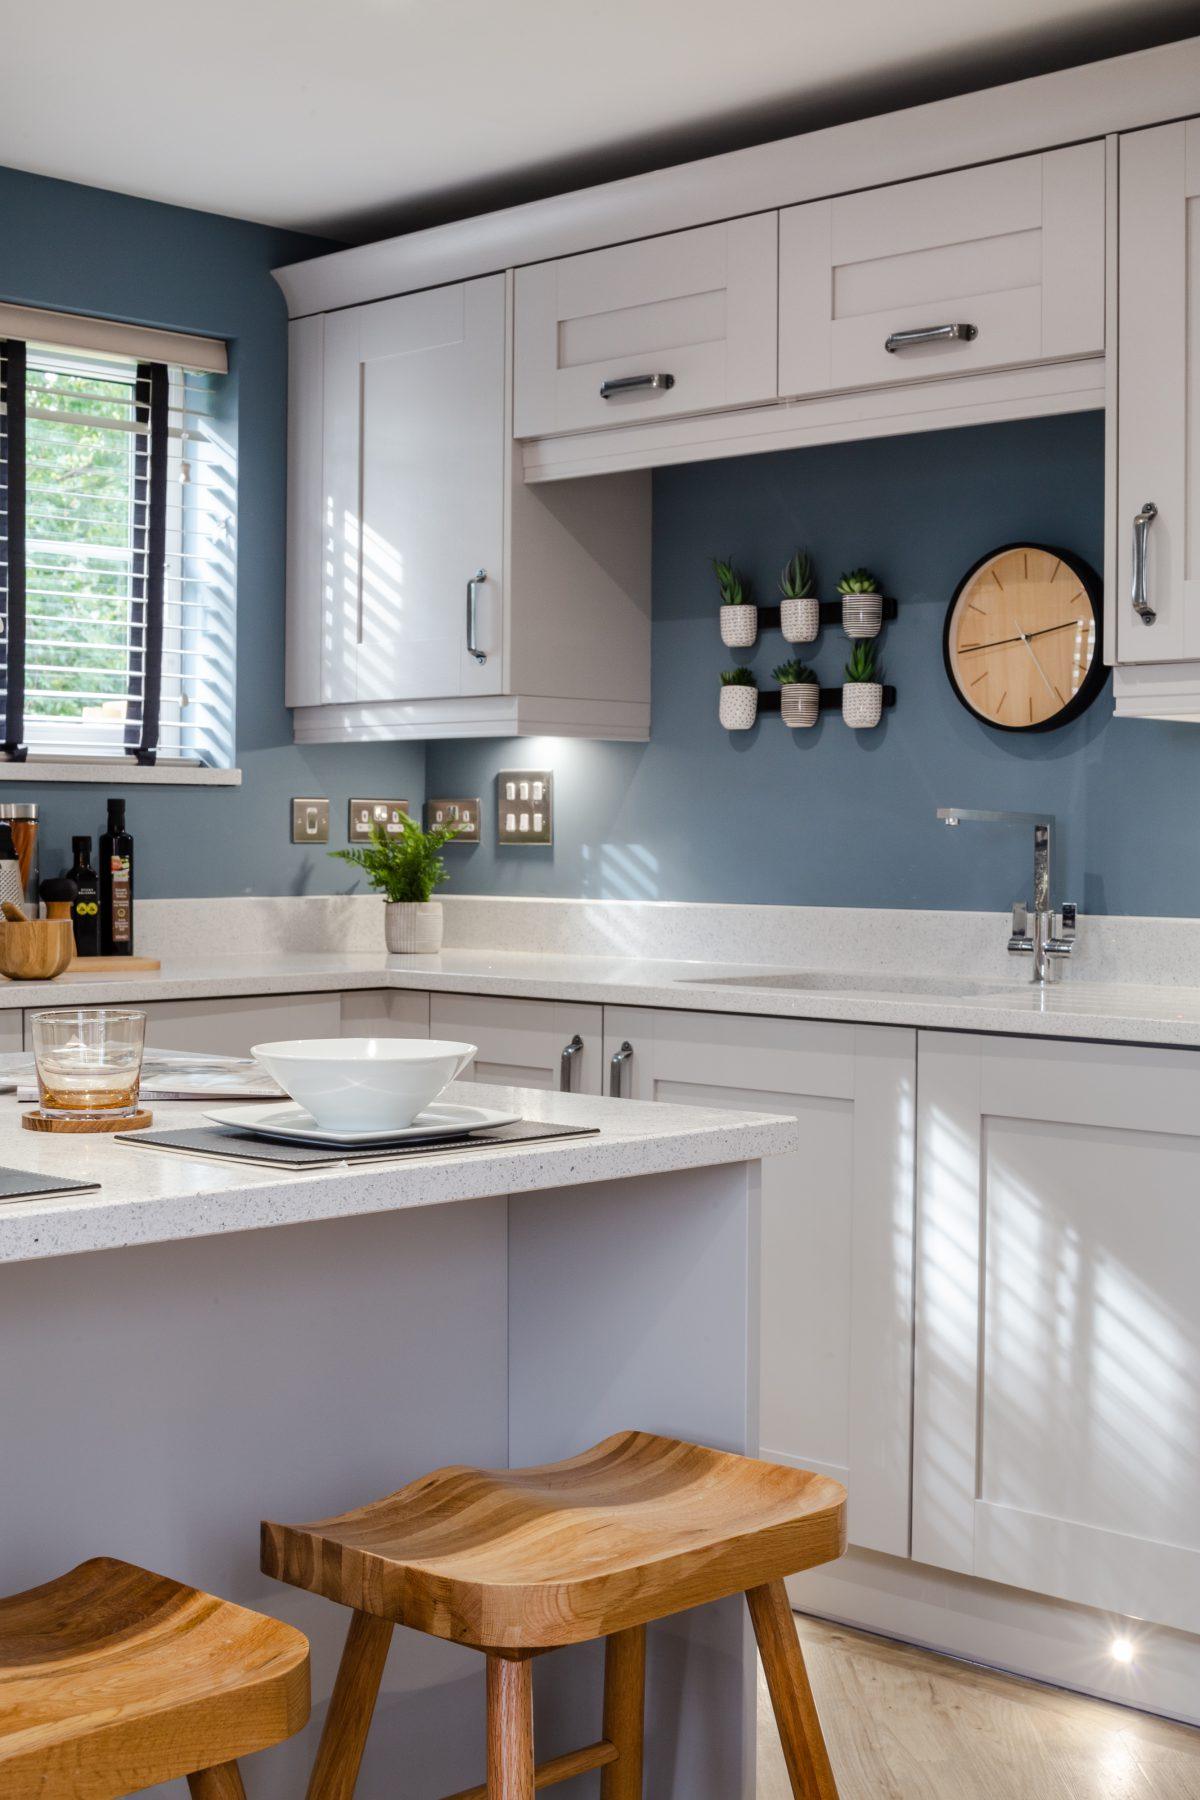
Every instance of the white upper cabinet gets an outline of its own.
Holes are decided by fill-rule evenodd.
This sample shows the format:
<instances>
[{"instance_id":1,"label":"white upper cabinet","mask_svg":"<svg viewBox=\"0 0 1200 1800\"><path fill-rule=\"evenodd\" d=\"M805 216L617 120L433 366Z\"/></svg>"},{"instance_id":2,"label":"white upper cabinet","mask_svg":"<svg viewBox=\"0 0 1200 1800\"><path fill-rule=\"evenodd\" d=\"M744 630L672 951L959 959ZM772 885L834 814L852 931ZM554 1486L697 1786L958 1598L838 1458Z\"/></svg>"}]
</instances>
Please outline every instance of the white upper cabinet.
<instances>
[{"instance_id":1,"label":"white upper cabinet","mask_svg":"<svg viewBox=\"0 0 1200 1800\"><path fill-rule=\"evenodd\" d=\"M779 395L786 397L812 396L1101 354L1105 344L1105 160L1103 143L1096 142L793 207L780 214Z\"/></svg>"},{"instance_id":2,"label":"white upper cabinet","mask_svg":"<svg viewBox=\"0 0 1200 1800\"><path fill-rule=\"evenodd\" d=\"M776 386L777 215L771 212L522 268L516 276L515 436L529 438L719 409L774 398Z\"/></svg>"},{"instance_id":3,"label":"white upper cabinet","mask_svg":"<svg viewBox=\"0 0 1200 1800\"><path fill-rule=\"evenodd\" d=\"M291 326L286 696L301 743L535 733L644 739L649 729L649 483L645 474L620 474L542 498L525 487L514 467L510 402L511 277L494 275L296 321Z\"/></svg>"},{"instance_id":4,"label":"white upper cabinet","mask_svg":"<svg viewBox=\"0 0 1200 1800\"><path fill-rule=\"evenodd\" d=\"M1122 664L1165 664L1200 658L1200 118L1123 136L1119 153L1119 257L1115 531L1116 660ZM1118 709L1155 711L1169 704L1176 676L1147 672L1123 697L1118 677ZM1200 713L1200 694L1193 693L1187 711Z\"/></svg>"}]
</instances>

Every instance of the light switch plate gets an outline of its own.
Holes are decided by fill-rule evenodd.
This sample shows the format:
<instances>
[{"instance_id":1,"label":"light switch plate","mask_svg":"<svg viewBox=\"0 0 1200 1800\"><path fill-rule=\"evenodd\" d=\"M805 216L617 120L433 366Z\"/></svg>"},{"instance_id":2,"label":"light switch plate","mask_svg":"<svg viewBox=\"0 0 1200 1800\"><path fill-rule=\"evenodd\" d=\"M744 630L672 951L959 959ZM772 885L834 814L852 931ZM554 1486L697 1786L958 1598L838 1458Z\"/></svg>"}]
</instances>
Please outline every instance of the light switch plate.
<instances>
[{"instance_id":1,"label":"light switch plate","mask_svg":"<svg viewBox=\"0 0 1200 1800\"><path fill-rule=\"evenodd\" d=\"M348 816L348 841L353 844L368 843L373 825L380 824L391 834L400 832L399 815L409 815L409 802L405 799L394 799L390 800L353 798L349 801Z\"/></svg>"},{"instance_id":2,"label":"light switch plate","mask_svg":"<svg viewBox=\"0 0 1200 1800\"><path fill-rule=\"evenodd\" d=\"M325 798L292 798L292 842L298 844L327 844L329 840L329 800Z\"/></svg>"},{"instance_id":3,"label":"light switch plate","mask_svg":"<svg viewBox=\"0 0 1200 1800\"><path fill-rule=\"evenodd\" d=\"M516 769L500 771L497 776L497 842L502 845L550 845L553 841L553 772L549 770Z\"/></svg>"},{"instance_id":4,"label":"light switch plate","mask_svg":"<svg viewBox=\"0 0 1200 1800\"><path fill-rule=\"evenodd\" d=\"M427 830L451 822L458 823L459 829L448 844L478 844L481 840L481 811L479 798L454 797L450 798L440 797L427 800L425 804L425 826Z\"/></svg>"}]
</instances>

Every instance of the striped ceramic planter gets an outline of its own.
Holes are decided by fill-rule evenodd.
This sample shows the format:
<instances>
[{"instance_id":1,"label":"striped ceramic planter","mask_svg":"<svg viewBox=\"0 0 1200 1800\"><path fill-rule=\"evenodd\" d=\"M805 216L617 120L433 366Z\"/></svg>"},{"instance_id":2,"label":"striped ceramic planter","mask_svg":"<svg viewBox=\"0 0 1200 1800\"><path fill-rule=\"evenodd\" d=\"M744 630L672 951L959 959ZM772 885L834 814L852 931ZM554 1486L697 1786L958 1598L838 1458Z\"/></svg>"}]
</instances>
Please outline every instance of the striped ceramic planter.
<instances>
[{"instance_id":1,"label":"striped ceramic planter","mask_svg":"<svg viewBox=\"0 0 1200 1800\"><path fill-rule=\"evenodd\" d=\"M820 686L815 682L785 684L781 686L781 716L785 725L792 728L805 728L814 726L818 721L820 704Z\"/></svg>"}]
</instances>

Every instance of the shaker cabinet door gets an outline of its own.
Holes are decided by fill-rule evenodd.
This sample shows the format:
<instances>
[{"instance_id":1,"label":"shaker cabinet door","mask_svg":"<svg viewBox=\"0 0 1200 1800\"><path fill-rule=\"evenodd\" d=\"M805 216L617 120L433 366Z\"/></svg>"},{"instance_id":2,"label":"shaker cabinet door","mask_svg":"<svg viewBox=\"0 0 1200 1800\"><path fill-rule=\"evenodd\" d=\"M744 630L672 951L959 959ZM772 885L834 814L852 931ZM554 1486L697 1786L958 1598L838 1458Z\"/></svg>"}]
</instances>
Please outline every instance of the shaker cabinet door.
<instances>
[{"instance_id":1,"label":"shaker cabinet door","mask_svg":"<svg viewBox=\"0 0 1200 1800\"><path fill-rule=\"evenodd\" d=\"M324 320L323 434L325 569L320 625L323 702L373 702L491 694L502 692L504 663L505 279L499 275L331 313Z\"/></svg>"},{"instance_id":2,"label":"shaker cabinet door","mask_svg":"<svg viewBox=\"0 0 1200 1800\"><path fill-rule=\"evenodd\" d=\"M557 1090L586 1094L598 1094L602 1043L602 1008L588 1004L454 993L433 993L430 1002L430 1034L432 1038L476 1044L478 1054L463 1078L494 1085Z\"/></svg>"},{"instance_id":3,"label":"shaker cabinet door","mask_svg":"<svg viewBox=\"0 0 1200 1800\"><path fill-rule=\"evenodd\" d=\"M831 1476L849 1488L848 1529L851 1544L903 1557L908 1555L911 1397L911 1290L915 1033L909 1029L687 1012L605 1008L605 1091L639 1099L800 1116L803 1143L798 1151L762 1163L760 1430L761 1456ZM794 1596L803 1603L803 1576Z\"/></svg>"},{"instance_id":4,"label":"shaker cabinet door","mask_svg":"<svg viewBox=\"0 0 1200 1800\"><path fill-rule=\"evenodd\" d=\"M1122 136L1119 153L1119 278L1117 415L1116 660L1120 663L1161 663L1200 659L1200 118ZM1152 621L1135 607L1137 597L1155 614Z\"/></svg>"},{"instance_id":5,"label":"shaker cabinet door","mask_svg":"<svg viewBox=\"0 0 1200 1800\"><path fill-rule=\"evenodd\" d=\"M1196 1633L1200 1628L1200 1305L1200 1120L1195 1106L1200 1063L1197 1052L921 1032L918 1059L917 1277L913 1556L919 1562Z\"/></svg>"}]
</instances>

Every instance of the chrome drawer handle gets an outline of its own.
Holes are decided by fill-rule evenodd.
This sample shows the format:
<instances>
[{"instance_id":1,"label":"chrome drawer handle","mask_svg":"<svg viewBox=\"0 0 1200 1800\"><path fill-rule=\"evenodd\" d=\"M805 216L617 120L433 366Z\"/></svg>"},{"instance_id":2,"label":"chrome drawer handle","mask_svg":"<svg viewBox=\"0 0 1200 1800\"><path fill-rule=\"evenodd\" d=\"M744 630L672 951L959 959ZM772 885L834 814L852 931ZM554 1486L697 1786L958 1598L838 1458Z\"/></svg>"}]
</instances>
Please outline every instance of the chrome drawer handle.
<instances>
[{"instance_id":1,"label":"chrome drawer handle","mask_svg":"<svg viewBox=\"0 0 1200 1800\"><path fill-rule=\"evenodd\" d=\"M609 1091L611 1097L622 1097L622 1073L623 1065L631 1061L634 1053L630 1043L626 1040L613 1055L610 1062L610 1082Z\"/></svg>"},{"instance_id":2,"label":"chrome drawer handle","mask_svg":"<svg viewBox=\"0 0 1200 1800\"><path fill-rule=\"evenodd\" d=\"M900 331L890 334L885 341L885 351L895 353L910 347L937 342L972 341L978 336L978 327L969 323L949 323L939 325Z\"/></svg>"},{"instance_id":3,"label":"chrome drawer handle","mask_svg":"<svg viewBox=\"0 0 1200 1800\"><path fill-rule=\"evenodd\" d=\"M1148 542L1150 524L1158 515L1156 503L1146 502L1133 521L1133 535L1132 606L1145 625L1153 625L1157 618L1156 610L1150 605L1147 594Z\"/></svg>"},{"instance_id":4,"label":"chrome drawer handle","mask_svg":"<svg viewBox=\"0 0 1200 1800\"><path fill-rule=\"evenodd\" d=\"M572 1039L562 1050L560 1061L560 1091L566 1093L572 1092L572 1070L575 1060L584 1051L584 1042L577 1032Z\"/></svg>"},{"instance_id":5,"label":"chrome drawer handle","mask_svg":"<svg viewBox=\"0 0 1200 1800\"><path fill-rule=\"evenodd\" d=\"M669 373L657 373L607 379L602 382L599 390L601 398L607 400L619 394L642 390L658 392L671 389L675 384L675 377Z\"/></svg>"},{"instance_id":6,"label":"chrome drawer handle","mask_svg":"<svg viewBox=\"0 0 1200 1800\"><path fill-rule=\"evenodd\" d=\"M486 663L487 655L479 650L477 642L477 608L478 586L487 579L486 569L480 568L473 577L468 580L466 590L466 636L468 653L481 665Z\"/></svg>"}]
</instances>

